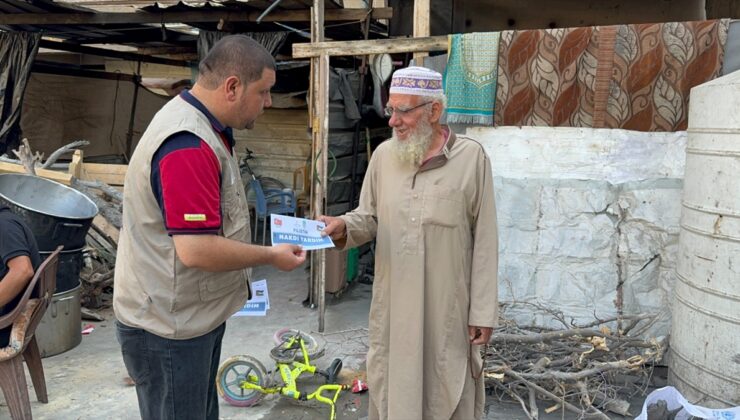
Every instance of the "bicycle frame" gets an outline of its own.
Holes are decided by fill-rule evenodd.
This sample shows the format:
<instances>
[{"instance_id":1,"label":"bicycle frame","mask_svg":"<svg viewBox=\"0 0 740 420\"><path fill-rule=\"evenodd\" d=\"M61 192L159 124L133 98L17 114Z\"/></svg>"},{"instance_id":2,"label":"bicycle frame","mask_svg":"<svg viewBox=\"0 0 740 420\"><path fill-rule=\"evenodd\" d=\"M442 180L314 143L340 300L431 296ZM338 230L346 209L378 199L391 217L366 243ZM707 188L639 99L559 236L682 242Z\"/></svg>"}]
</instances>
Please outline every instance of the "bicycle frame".
<instances>
[{"instance_id":1,"label":"bicycle frame","mask_svg":"<svg viewBox=\"0 0 740 420\"><path fill-rule=\"evenodd\" d=\"M302 352L303 358L303 362L295 361L288 363L275 362L279 370L283 384L282 386L263 387L255 384L249 381L243 381L240 385L241 388L248 390L255 390L267 394L274 394L279 393L287 397L305 401L314 399L331 407L330 419L335 420L335 403L341 391L348 387L337 384L325 384L316 389L313 393L307 394L298 390L296 381L304 372L308 372L312 374L316 374L316 366L311 364L309 359L307 350L303 339L298 333L287 341L284 345L286 349L291 349L297 342ZM325 391L334 392L333 396L326 397L321 394Z\"/></svg>"}]
</instances>

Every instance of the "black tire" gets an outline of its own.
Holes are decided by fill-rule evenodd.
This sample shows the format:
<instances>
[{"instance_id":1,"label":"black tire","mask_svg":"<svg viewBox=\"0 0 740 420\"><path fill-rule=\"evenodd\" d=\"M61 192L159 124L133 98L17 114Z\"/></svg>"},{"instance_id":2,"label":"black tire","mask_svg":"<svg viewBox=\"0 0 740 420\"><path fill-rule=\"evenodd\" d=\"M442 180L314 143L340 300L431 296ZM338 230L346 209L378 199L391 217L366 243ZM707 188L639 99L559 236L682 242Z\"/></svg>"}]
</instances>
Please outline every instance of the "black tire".
<instances>
[{"instance_id":1,"label":"black tire","mask_svg":"<svg viewBox=\"0 0 740 420\"><path fill-rule=\"evenodd\" d=\"M300 332L304 339L304 343L310 360L315 360L323 356L325 352L326 343L323 339L319 339L305 332ZM273 338L276 344L281 344L287 341L300 331L288 328L284 328L274 333ZM303 361L303 354L300 350L295 353L295 361Z\"/></svg>"}]
</instances>

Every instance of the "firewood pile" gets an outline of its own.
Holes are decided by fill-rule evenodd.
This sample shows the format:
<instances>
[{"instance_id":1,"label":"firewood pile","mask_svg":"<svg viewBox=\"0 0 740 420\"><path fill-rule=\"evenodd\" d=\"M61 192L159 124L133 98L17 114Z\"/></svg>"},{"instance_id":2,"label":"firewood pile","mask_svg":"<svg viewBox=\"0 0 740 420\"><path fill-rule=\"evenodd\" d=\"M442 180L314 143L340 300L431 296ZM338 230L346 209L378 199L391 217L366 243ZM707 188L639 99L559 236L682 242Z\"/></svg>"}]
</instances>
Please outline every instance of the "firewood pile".
<instances>
[{"instance_id":1,"label":"firewood pile","mask_svg":"<svg viewBox=\"0 0 740 420\"><path fill-rule=\"evenodd\" d=\"M87 236L87 242L90 258L86 261L86 265L80 274L80 278L82 286L81 295L82 306L89 309L99 309L111 307L113 288L113 278L116 259L118 236L122 218L122 194L114 188L104 183L98 181L94 182L75 180L73 186L94 200L100 211L100 217L93 221Z\"/></svg>"},{"instance_id":2,"label":"firewood pile","mask_svg":"<svg viewBox=\"0 0 740 420\"><path fill-rule=\"evenodd\" d=\"M538 419L541 405L546 413L557 411L569 411L584 419L610 419L604 412L609 411L625 416L630 416L628 398L645 391L650 381L654 364L662 359L665 348L664 339L647 338L643 336L656 318L652 315L626 316L595 320L591 323L580 325L566 319L563 314L535 303L514 303L503 306L502 319L485 351L483 372L487 389L502 399L510 399L520 404L528 419ZM519 325L505 318L506 310L515 305L525 305L550 316L557 322L558 328Z\"/></svg>"},{"instance_id":3,"label":"firewood pile","mask_svg":"<svg viewBox=\"0 0 740 420\"><path fill-rule=\"evenodd\" d=\"M83 307L90 309L99 309L111 307L113 288L113 279L115 263L115 242L109 243L91 230L87 238L88 246L87 248L88 252L85 266L80 273L81 288L81 303Z\"/></svg>"}]
</instances>

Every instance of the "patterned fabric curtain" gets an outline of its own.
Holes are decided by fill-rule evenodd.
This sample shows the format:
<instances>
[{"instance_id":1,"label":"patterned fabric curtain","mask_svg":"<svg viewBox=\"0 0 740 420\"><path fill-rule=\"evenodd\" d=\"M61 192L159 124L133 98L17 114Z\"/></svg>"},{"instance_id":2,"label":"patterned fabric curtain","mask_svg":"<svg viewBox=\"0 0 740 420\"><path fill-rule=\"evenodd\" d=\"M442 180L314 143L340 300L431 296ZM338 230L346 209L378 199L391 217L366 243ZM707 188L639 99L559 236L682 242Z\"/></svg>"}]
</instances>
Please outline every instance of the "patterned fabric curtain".
<instances>
[{"instance_id":1,"label":"patterned fabric curtain","mask_svg":"<svg viewBox=\"0 0 740 420\"><path fill-rule=\"evenodd\" d=\"M20 116L23 97L31 70L38 49L41 33L19 32L0 32L0 155L11 149L17 148L20 142Z\"/></svg>"},{"instance_id":2,"label":"patterned fabric curtain","mask_svg":"<svg viewBox=\"0 0 740 420\"><path fill-rule=\"evenodd\" d=\"M674 131L687 129L689 90L720 75L729 24L729 20L655 24L645 24L542 30L506 31L501 35L495 120L495 125L574 126L578 127L617 128L644 131Z\"/></svg>"}]
</instances>

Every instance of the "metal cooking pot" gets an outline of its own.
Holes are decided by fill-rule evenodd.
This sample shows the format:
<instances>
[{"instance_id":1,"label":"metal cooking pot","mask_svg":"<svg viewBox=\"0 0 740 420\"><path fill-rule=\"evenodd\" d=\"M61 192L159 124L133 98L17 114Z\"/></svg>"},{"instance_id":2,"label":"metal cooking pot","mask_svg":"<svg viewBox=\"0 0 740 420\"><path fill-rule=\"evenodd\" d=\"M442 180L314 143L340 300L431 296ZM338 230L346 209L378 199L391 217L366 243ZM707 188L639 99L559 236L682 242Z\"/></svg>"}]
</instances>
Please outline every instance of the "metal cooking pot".
<instances>
[{"instance_id":1,"label":"metal cooking pot","mask_svg":"<svg viewBox=\"0 0 740 420\"><path fill-rule=\"evenodd\" d=\"M31 175L11 174L0 174L0 206L7 206L15 213L23 218L28 224L36 239L40 251L53 251L58 245L62 245L69 250L85 247L85 238L93 219L98 214L98 209L94 202L78 191L57 182Z\"/></svg>"},{"instance_id":2,"label":"metal cooking pot","mask_svg":"<svg viewBox=\"0 0 740 420\"><path fill-rule=\"evenodd\" d=\"M57 271L56 276L56 285L54 294L66 292L80 285L80 273L84 263L83 248L71 250L64 250L59 254ZM54 252L48 251L39 251L42 261Z\"/></svg>"}]
</instances>

